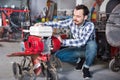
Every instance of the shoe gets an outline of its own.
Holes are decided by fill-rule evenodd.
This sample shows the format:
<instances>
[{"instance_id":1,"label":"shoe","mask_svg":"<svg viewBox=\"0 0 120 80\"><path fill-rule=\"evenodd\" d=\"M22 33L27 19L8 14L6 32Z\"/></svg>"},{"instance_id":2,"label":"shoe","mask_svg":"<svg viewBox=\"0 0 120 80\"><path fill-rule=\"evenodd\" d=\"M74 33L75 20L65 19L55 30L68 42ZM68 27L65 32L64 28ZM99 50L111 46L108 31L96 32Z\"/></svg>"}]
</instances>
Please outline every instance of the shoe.
<instances>
[{"instance_id":1,"label":"shoe","mask_svg":"<svg viewBox=\"0 0 120 80\"><path fill-rule=\"evenodd\" d=\"M89 68L85 68L84 66L83 71L83 77L86 79L90 79L92 77L90 73Z\"/></svg>"},{"instance_id":2,"label":"shoe","mask_svg":"<svg viewBox=\"0 0 120 80\"><path fill-rule=\"evenodd\" d=\"M81 58L81 59L77 64L76 68L74 69L78 70L81 70L85 60L85 58Z\"/></svg>"}]
</instances>

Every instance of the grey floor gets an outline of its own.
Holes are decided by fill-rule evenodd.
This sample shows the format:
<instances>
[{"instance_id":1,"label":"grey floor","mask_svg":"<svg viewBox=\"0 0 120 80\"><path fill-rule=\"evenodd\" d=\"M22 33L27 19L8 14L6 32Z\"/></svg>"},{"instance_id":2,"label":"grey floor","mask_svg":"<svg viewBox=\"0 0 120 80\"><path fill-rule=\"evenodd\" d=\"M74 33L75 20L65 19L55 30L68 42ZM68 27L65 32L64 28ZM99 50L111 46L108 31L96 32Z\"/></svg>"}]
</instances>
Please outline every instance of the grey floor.
<instances>
[{"instance_id":1,"label":"grey floor","mask_svg":"<svg viewBox=\"0 0 120 80\"><path fill-rule=\"evenodd\" d=\"M94 64L90 69L92 76L93 77L89 80L120 80L120 72L114 72L110 70L109 69L108 67L109 63L108 62L96 61L96 63L94 63ZM63 69L62 67L63 70L62 71L58 71L59 79L60 80L84 80L83 76L82 75L82 70L78 70L80 71L74 69L75 67L76 66L66 63L62 63L63 65ZM36 80L40 80L43 78L40 79L40 77Z\"/></svg>"},{"instance_id":2,"label":"grey floor","mask_svg":"<svg viewBox=\"0 0 120 80\"><path fill-rule=\"evenodd\" d=\"M1 41L0 39L0 56L1 54L0 59L0 80L16 80L13 75L12 70L12 63L18 61L22 60L21 59L21 57L7 57L6 55L12 52L20 51L20 43L19 41L17 42L12 41L10 42ZM98 59L97 58L92 66L91 66L90 70L93 77L89 80L120 80L120 71L118 72L114 72L112 71L108 68L109 62L102 61ZM77 71L74 69L75 65L70 64L66 63L62 63L62 68L59 70L58 71L59 80L84 80L83 75L82 77L82 73L81 69L80 71ZM45 78L41 76L39 76L38 75L37 80L45 80ZM26 79L24 80L28 80L30 79Z\"/></svg>"}]
</instances>

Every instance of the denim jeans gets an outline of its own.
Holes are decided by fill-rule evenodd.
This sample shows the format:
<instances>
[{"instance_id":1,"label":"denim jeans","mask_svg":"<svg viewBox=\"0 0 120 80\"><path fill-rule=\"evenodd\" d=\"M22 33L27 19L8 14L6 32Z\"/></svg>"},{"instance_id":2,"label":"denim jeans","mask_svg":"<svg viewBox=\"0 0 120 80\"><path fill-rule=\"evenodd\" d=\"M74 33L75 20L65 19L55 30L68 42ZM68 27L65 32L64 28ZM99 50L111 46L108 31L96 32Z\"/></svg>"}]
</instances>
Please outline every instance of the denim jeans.
<instances>
[{"instance_id":1,"label":"denim jeans","mask_svg":"<svg viewBox=\"0 0 120 80\"><path fill-rule=\"evenodd\" d=\"M64 48L60 50L55 53L56 57L58 57L61 61L66 62L73 63L77 63L78 59L84 57L85 57L86 61L85 59L85 65L89 67L90 66L91 66L95 57L97 53L97 46L96 41L92 40L88 41L86 45L81 47L72 47Z\"/></svg>"}]
</instances>

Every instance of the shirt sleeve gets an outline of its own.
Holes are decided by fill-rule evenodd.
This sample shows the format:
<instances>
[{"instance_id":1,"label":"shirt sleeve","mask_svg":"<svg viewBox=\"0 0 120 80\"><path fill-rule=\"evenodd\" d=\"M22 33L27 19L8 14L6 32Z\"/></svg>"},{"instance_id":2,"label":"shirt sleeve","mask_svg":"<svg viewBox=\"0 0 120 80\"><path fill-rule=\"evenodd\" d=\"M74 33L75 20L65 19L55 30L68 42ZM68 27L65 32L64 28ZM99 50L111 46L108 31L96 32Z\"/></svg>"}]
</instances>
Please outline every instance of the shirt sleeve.
<instances>
[{"instance_id":1,"label":"shirt sleeve","mask_svg":"<svg viewBox=\"0 0 120 80\"><path fill-rule=\"evenodd\" d=\"M92 34L94 30L94 24L92 23L88 23L86 24L85 25L85 26L80 36L78 37L80 38L72 39L67 39L62 41L63 46L74 46L78 47L83 46L85 45L89 38ZM79 34L78 33L78 35L79 35Z\"/></svg>"},{"instance_id":2,"label":"shirt sleeve","mask_svg":"<svg viewBox=\"0 0 120 80\"><path fill-rule=\"evenodd\" d=\"M53 21L49 22L45 22L44 25L46 26L50 26L54 28L65 28L69 26L71 24L72 20L73 19L68 19L64 20L55 22Z\"/></svg>"}]
</instances>

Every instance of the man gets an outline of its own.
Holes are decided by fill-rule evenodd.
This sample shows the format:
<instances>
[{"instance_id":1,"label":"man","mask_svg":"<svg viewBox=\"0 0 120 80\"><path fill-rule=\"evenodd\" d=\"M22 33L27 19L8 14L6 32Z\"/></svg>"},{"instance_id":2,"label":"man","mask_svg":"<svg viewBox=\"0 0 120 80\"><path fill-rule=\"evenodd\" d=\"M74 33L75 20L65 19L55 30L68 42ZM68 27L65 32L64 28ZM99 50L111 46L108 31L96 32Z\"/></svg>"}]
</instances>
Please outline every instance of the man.
<instances>
[{"instance_id":1,"label":"man","mask_svg":"<svg viewBox=\"0 0 120 80\"><path fill-rule=\"evenodd\" d=\"M59 37L58 38L61 42L62 46L69 46L60 50L55 53L56 57L57 57L62 61L67 62L78 63L77 67L75 68L78 69L82 69L83 73L83 76L86 80L86 78L90 78L91 76L90 71L89 73L89 68L92 64L97 52L97 45L95 39L95 28L93 23L88 21L87 20L89 12L88 8L84 5L79 5L75 7L73 15L73 18L68 19L66 20L55 22L45 22L44 25L47 26L52 26L54 28L69 28L73 38L69 39L63 39ZM84 65L82 64L84 63ZM83 68L82 66L83 65Z\"/></svg>"}]
</instances>

